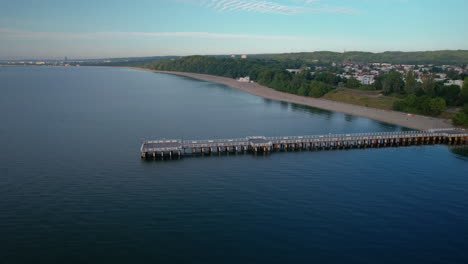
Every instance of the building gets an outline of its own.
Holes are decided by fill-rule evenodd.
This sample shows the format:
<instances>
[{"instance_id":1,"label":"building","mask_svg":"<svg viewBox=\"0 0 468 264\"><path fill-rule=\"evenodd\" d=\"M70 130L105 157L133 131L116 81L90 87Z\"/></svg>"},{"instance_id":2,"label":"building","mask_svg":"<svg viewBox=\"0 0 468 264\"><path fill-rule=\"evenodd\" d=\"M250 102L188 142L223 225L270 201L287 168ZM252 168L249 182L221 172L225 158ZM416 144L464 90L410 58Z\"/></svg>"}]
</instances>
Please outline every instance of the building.
<instances>
[{"instance_id":1,"label":"building","mask_svg":"<svg viewBox=\"0 0 468 264\"><path fill-rule=\"evenodd\" d=\"M414 69L415 65L401 65L405 71L410 71Z\"/></svg>"},{"instance_id":2,"label":"building","mask_svg":"<svg viewBox=\"0 0 468 264\"><path fill-rule=\"evenodd\" d=\"M239 82L248 82L246 83L250 82L250 77L248 76L244 77L241 77L236 80Z\"/></svg>"},{"instance_id":3,"label":"building","mask_svg":"<svg viewBox=\"0 0 468 264\"><path fill-rule=\"evenodd\" d=\"M447 86L453 85L457 85L461 87L463 87L464 81L462 80L449 80L445 83L443 84Z\"/></svg>"},{"instance_id":4,"label":"building","mask_svg":"<svg viewBox=\"0 0 468 264\"><path fill-rule=\"evenodd\" d=\"M246 54L242 54L244 55L241 55L242 60L243 59L247 59L247 55Z\"/></svg>"},{"instance_id":5,"label":"building","mask_svg":"<svg viewBox=\"0 0 468 264\"><path fill-rule=\"evenodd\" d=\"M370 85L374 83L375 82L374 77L374 75L367 73L361 73L355 78L360 81L362 85Z\"/></svg>"},{"instance_id":6,"label":"building","mask_svg":"<svg viewBox=\"0 0 468 264\"><path fill-rule=\"evenodd\" d=\"M301 69L287 69L285 70L293 74L296 74L301 72Z\"/></svg>"}]
</instances>

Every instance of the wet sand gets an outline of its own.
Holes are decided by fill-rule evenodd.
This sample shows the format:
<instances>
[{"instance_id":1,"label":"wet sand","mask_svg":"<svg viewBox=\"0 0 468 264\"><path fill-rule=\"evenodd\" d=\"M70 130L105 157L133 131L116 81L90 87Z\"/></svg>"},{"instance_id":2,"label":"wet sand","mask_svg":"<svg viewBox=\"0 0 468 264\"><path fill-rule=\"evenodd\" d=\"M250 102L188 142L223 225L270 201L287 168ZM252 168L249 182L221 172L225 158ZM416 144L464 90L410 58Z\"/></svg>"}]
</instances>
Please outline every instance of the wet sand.
<instances>
[{"instance_id":1,"label":"wet sand","mask_svg":"<svg viewBox=\"0 0 468 264\"><path fill-rule=\"evenodd\" d=\"M415 129L423 130L437 128L449 128L453 127L451 120L418 115L409 115L406 113L394 111L371 108L323 99L301 96L282 92L254 83L249 83L239 82L234 79L210 75L184 72L160 71L132 67L128 67L138 70L177 75L189 77L201 80L223 84L236 89L247 92L254 95L270 99L304 105L332 111L355 115Z\"/></svg>"}]
</instances>

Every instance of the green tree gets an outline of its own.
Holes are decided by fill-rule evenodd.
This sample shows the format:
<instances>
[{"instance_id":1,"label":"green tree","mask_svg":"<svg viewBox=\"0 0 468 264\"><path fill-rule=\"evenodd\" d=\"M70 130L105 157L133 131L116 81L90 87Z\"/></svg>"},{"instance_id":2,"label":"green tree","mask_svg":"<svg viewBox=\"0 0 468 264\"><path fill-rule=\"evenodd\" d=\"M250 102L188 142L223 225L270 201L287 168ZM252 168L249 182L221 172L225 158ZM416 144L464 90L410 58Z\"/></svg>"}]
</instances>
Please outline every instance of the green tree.
<instances>
[{"instance_id":1,"label":"green tree","mask_svg":"<svg viewBox=\"0 0 468 264\"><path fill-rule=\"evenodd\" d=\"M310 84L309 89L309 93L308 95L312 97L316 97L317 98L322 96L329 92L332 88L332 87L322 82L316 81L312 81Z\"/></svg>"},{"instance_id":2,"label":"green tree","mask_svg":"<svg viewBox=\"0 0 468 264\"><path fill-rule=\"evenodd\" d=\"M308 87L307 85L303 85L298 89L297 94L303 96L307 96L309 93Z\"/></svg>"},{"instance_id":3,"label":"green tree","mask_svg":"<svg viewBox=\"0 0 468 264\"><path fill-rule=\"evenodd\" d=\"M434 75L430 74L432 75L424 76L422 79L422 84L421 86L423 90L424 90L426 94L431 95L431 96L434 95L434 91L436 84L434 80Z\"/></svg>"},{"instance_id":4,"label":"green tree","mask_svg":"<svg viewBox=\"0 0 468 264\"><path fill-rule=\"evenodd\" d=\"M417 112L416 105L417 98L416 95L412 94L411 94L407 96L402 100L394 102L394 109L398 111L411 112Z\"/></svg>"},{"instance_id":5,"label":"green tree","mask_svg":"<svg viewBox=\"0 0 468 264\"><path fill-rule=\"evenodd\" d=\"M453 123L456 125L464 126L468 126L468 114L461 112L462 113L458 113L453 119Z\"/></svg>"},{"instance_id":6,"label":"green tree","mask_svg":"<svg viewBox=\"0 0 468 264\"><path fill-rule=\"evenodd\" d=\"M462 104L468 104L468 77L464 79L464 82L463 87L460 94L460 100Z\"/></svg>"},{"instance_id":7,"label":"green tree","mask_svg":"<svg viewBox=\"0 0 468 264\"><path fill-rule=\"evenodd\" d=\"M468 127L468 104L466 104L461 112L456 115L453 119L453 123L456 125L459 125Z\"/></svg>"},{"instance_id":8,"label":"green tree","mask_svg":"<svg viewBox=\"0 0 468 264\"><path fill-rule=\"evenodd\" d=\"M416 92L417 86L416 76L414 72L412 71L410 71L406 74L405 79L406 83L405 84L405 92L408 93L413 94Z\"/></svg>"},{"instance_id":9,"label":"green tree","mask_svg":"<svg viewBox=\"0 0 468 264\"><path fill-rule=\"evenodd\" d=\"M385 75L380 75L374 78L374 85L376 90L382 90L383 88L383 80L385 77Z\"/></svg>"},{"instance_id":10,"label":"green tree","mask_svg":"<svg viewBox=\"0 0 468 264\"><path fill-rule=\"evenodd\" d=\"M416 101L414 105L415 107L416 113L426 114L430 114L431 109L430 107L430 103L431 97L427 96L429 95L424 95L416 98Z\"/></svg>"},{"instance_id":11,"label":"green tree","mask_svg":"<svg viewBox=\"0 0 468 264\"><path fill-rule=\"evenodd\" d=\"M288 92L288 87L291 80L291 76L289 72L285 71L279 71L281 72L276 72L274 75L273 80L270 84L271 87L277 90Z\"/></svg>"},{"instance_id":12,"label":"green tree","mask_svg":"<svg viewBox=\"0 0 468 264\"><path fill-rule=\"evenodd\" d=\"M393 106L395 110L400 111L415 113L419 113L429 115L440 115L446 108L446 103L444 99L439 97L434 98L430 98L430 97L426 95L418 97L413 94L407 96L402 100L396 101Z\"/></svg>"},{"instance_id":13,"label":"green tree","mask_svg":"<svg viewBox=\"0 0 468 264\"><path fill-rule=\"evenodd\" d=\"M436 90L435 94L436 96L444 98L445 101L446 99L447 104L452 106L456 105L460 105L460 94L461 90L459 86L457 85L451 85L447 86L442 84L438 85L440 84L436 85Z\"/></svg>"},{"instance_id":14,"label":"green tree","mask_svg":"<svg viewBox=\"0 0 468 264\"><path fill-rule=\"evenodd\" d=\"M258 82L267 86L273 81L274 75L275 75L273 71L269 70L265 70L261 72L260 72L258 76Z\"/></svg>"},{"instance_id":15,"label":"green tree","mask_svg":"<svg viewBox=\"0 0 468 264\"><path fill-rule=\"evenodd\" d=\"M297 73L292 79L289 85L288 92L295 94L297 94L299 89L307 83L306 75L301 73Z\"/></svg>"},{"instance_id":16,"label":"green tree","mask_svg":"<svg viewBox=\"0 0 468 264\"><path fill-rule=\"evenodd\" d=\"M355 89L359 88L361 84L358 80L354 78L351 78L346 81L346 87L348 88Z\"/></svg>"},{"instance_id":17,"label":"green tree","mask_svg":"<svg viewBox=\"0 0 468 264\"><path fill-rule=\"evenodd\" d=\"M334 73L330 72L322 72L316 74L314 80L318 81L323 82L330 85L336 85L337 83L337 77Z\"/></svg>"},{"instance_id":18,"label":"green tree","mask_svg":"<svg viewBox=\"0 0 468 264\"><path fill-rule=\"evenodd\" d=\"M440 115L446 108L446 103L444 99L439 97L435 98L434 98L429 101L429 113L427 114L436 115Z\"/></svg>"},{"instance_id":19,"label":"green tree","mask_svg":"<svg viewBox=\"0 0 468 264\"><path fill-rule=\"evenodd\" d=\"M394 71L393 71L389 73L383 78L382 87L385 94L397 93L401 93L403 86L404 88L404 83L402 79L402 74L398 72Z\"/></svg>"},{"instance_id":20,"label":"green tree","mask_svg":"<svg viewBox=\"0 0 468 264\"><path fill-rule=\"evenodd\" d=\"M460 76L459 77L458 71L457 73L454 69L450 69L447 73L447 77L450 79L454 80L458 80Z\"/></svg>"}]
</instances>

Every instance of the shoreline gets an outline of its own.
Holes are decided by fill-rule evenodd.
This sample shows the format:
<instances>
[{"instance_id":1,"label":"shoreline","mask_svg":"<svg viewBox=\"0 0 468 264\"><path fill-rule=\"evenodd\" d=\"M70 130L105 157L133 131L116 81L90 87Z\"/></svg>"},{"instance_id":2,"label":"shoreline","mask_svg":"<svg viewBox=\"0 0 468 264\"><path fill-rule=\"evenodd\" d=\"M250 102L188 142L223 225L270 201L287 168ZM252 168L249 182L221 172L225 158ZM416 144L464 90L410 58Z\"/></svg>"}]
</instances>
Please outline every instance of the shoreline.
<instances>
[{"instance_id":1,"label":"shoreline","mask_svg":"<svg viewBox=\"0 0 468 264\"><path fill-rule=\"evenodd\" d=\"M326 110L359 116L375 120L398 125L409 128L421 130L440 128L451 128L455 127L451 122L451 120L425 116L419 115L409 115L406 113L389 110L385 110L355 105L318 98L307 97L281 92L257 83L242 83L234 79L212 75L183 72L162 71L133 67L125 67L132 69L144 71L184 76L206 81L223 84L235 89L243 91L264 98L309 106Z\"/></svg>"},{"instance_id":2,"label":"shoreline","mask_svg":"<svg viewBox=\"0 0 468 264\"><path fill-rule=\"evenodd\" d=\"M126 68L135 70L159 73L177 75L225 85L231 88L243 91L253 95L268 99L303 105L330 111L337 112L359 116L408 128L422 130L441 128L455 128L450 119L446 119L407 113L390 110L386 110L362 106L340 102L319 98L307 97L281 92L257 83L249 83L239 82L235 79L219 76L195 73L170 71L162 71L136 67L124 66L80 66L83 67ZM25 67L37 65L26 65ZM38 67L44 67L39 65Z\"/></svg>"},{"instance_id":3,"label":"shoreline","mask_svg":"<svg viewBox=\"0 0 468 264\"><path fill-rule=\"evenodd\" d=\"M401 126L414 129L423 130L438 128L454 128L450 120L413 114L409 115L406 113L396 111L379 109L338 102L319 98L307 97L281 92L257 83L244 83L230 78L211 75L185 72L161 71L135 67L125 67L132 69L151 72L177 75L226 85L232 88L246 92L264 98L309 106L326 110L359 116L371 119Z\"/></svg>"}]
</instances>

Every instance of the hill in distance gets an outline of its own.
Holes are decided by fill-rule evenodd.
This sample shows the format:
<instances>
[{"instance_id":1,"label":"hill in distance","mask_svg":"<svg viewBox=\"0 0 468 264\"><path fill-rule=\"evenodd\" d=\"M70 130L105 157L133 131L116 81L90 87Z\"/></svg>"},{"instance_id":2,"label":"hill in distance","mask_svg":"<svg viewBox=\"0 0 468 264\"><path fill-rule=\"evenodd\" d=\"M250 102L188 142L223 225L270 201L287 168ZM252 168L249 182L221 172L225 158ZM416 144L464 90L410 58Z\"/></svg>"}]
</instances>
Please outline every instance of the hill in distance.
<instances>
[{"instance_id":1,"label":"hill in distance","mask_svg":"<svg viewBox=\"0 0 468 264\"><path fill-rule=\"evenodd\" d=\"M444 64L458 64L456 65L468 64L468 50L443 50L439 51L429 51L407 52L391 51L378 53L354 51L342 53L337 52L325 51L280 54L267 57L279 60L302 60L306 62L313 62L318 60L322 62L333 62L342 63L346 62L363 63L381 63L404 64L435 64L439 65Z\"/></svg>"}]
</instances>

